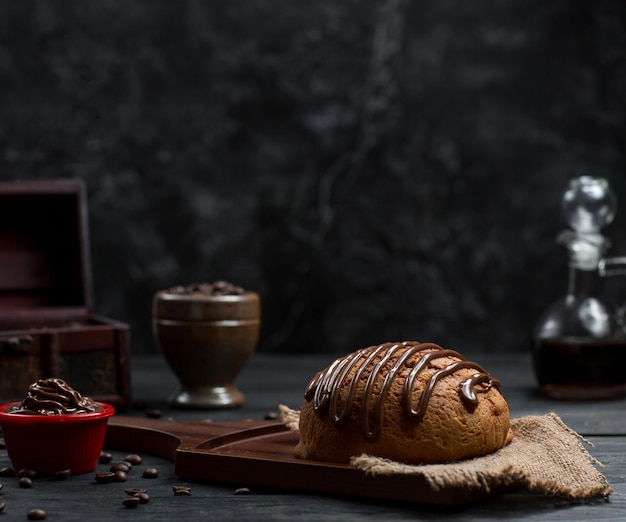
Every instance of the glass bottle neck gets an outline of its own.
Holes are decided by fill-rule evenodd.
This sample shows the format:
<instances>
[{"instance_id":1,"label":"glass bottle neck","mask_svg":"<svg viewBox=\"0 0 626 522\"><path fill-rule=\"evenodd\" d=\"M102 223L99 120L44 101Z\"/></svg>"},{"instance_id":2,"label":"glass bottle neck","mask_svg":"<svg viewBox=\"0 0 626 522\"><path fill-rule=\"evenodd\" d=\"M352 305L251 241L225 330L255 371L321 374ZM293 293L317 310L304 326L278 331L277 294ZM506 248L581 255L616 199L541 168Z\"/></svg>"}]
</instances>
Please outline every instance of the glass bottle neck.
<instances>
[{"instance_id":1,"label":"glass bottle neck","mask_svg":"<svg viewBox=\"0 0 626 522\"><path fill-rule=\"evenodd\" d=\"M570 298L582 298L590 296L594 296L597 292L597 288L600 277L597 270L584 270L570 266L569 273L569 277L567 295Z\"/></svg>"}]
</instances>

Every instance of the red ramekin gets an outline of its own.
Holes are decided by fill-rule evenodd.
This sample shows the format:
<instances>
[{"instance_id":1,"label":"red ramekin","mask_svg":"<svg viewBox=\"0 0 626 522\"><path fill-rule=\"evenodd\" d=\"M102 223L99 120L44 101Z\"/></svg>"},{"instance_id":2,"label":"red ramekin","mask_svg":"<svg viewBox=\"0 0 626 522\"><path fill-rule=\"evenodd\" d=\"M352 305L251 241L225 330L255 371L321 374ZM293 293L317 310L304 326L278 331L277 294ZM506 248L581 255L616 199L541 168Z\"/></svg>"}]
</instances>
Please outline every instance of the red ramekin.
<instances>
[{"instance_id":1,"label":"red ramekin","mask_svg":"<svg viewBox=\"0 0 626 522\"><path fill-rule=\"evenodd\" d=\"M97 466L103 446L108 420L115 412L113 406L103 403L95 403L102 407L101 411L75 414L49 415L35 415L8 413L8 409L21 403L0 404L0 424L8 455L15 470L30 469L46 475L69 469L72 474L86 473L94 470Z\"/></svg>"}]
</instances>

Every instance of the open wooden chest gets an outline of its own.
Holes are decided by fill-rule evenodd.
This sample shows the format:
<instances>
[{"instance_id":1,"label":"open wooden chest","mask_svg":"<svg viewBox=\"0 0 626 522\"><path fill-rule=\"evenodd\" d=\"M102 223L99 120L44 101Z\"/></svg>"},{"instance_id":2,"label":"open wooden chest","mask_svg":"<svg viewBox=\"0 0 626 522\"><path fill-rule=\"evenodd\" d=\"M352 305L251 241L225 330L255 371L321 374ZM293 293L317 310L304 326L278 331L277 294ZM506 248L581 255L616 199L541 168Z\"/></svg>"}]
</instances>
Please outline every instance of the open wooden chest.
<instances>
[{"instance_id":1,"label":"open wooden chest","mask_svg":"<svg viewBox=\"0 0 626 522\"><path fill-rule=\"evenodd\" d=\"M6 402L23 399L30 384L40 378L60 377L83 395L121 407L129 405L131 401L129 328L126 324L94 314L87 204L84 184L78 179L0 182L0 400Z\"/></svg>"}]
</instances>

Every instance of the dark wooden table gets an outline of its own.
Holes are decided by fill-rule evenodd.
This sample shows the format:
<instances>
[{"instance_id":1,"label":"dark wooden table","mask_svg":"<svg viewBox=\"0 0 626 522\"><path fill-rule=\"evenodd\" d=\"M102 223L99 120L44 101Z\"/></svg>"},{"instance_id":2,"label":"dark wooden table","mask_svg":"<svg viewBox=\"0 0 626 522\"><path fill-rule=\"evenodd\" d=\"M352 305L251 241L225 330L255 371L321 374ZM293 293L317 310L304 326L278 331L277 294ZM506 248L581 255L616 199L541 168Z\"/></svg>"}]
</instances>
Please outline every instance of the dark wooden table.
<instances>
[{"instance_id":1,"label":"dark wooden table","mask_svg":"<svg viewBox=\"0 0 626 522\"><path fill-rule=\"evenodd\" d=\"M61 482L38 477L30 489L20 489L15 478L1 478L0 501L6 504L0 520L26 520L26 513L33 508L44 509L48 520L168 520L340 520L371 519L394 520L495 520L588 521L593 519L623 522L626 518L626 400L590 402L559 402L546 400L537 395L529 355L481 355L470 357L485 366L502 381L502 390L508 402L513 417L556 412L568 425L593 443L590 453L606 466L603 471L615 491L609 499L575 504L556 498L537 495L521 491L499 495L473 505L457 508L442 508L253 487L250 495L235 495L235 490L248 484L218 484L181 480L174 472L174 464L162 458L142 453L144 463L131 471L127 483L96 484L93 474L77 475ZM179 420L261 420L281 403L297 409L301 405L304 388L313 374L335 359L330 355L289 355L255 354L237 382L246 397L245 405L239 409L216 411L189 411L168 409L166 398L177 387L177 381L160 356L134 357L132 370L134 399L144 407L161 410L164 418ZM151 501L134 509L123 508L124 488L141 487L148 491ZM174 496L172 486L183 484L191 487L192 496ZM156 479L143 479L141 470L150 466L160 470ZM143 409L128 409L119 415L146 418ZM0 467L10 465L5 450L0 452ZM112 450L116 462L122 460L127 452ZM98 469L105 470L109 467L101 464Z\"/></svg>"}]
</instances>

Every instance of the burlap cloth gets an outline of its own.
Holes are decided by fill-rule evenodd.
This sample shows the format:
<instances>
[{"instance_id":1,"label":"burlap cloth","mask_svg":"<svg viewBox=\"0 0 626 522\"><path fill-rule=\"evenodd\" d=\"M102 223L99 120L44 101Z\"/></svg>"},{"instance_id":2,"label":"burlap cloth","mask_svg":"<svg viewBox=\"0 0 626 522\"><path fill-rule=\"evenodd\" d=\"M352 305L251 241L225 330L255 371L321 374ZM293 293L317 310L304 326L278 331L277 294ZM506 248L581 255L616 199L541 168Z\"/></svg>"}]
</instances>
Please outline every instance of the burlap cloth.
<instances>
[{"instance_id":1,"label":"burlap cloth","mask_svg":"<svg viewBox=\"0 0 626 522\"><path fill-rule=\"evenodd\" d=\"M511 420L514 437L509 445L487 456L446 464L422 465L408 465L364 454L352 458L351 465L371 475L388 475L397 474L422 476L434 490L456 487L463 487L488 492L502 488L513 487L525 488L532 492L563 497L572 500L589 499L595 497L608 497L613 491L606 478L595 467L605 467L589 454L583 444L593 445L566 425L554 412L541 416L528 416ZM282 422L293 431L298 431L299 412L281 405Z\"/></svg>"}]
</instances>

